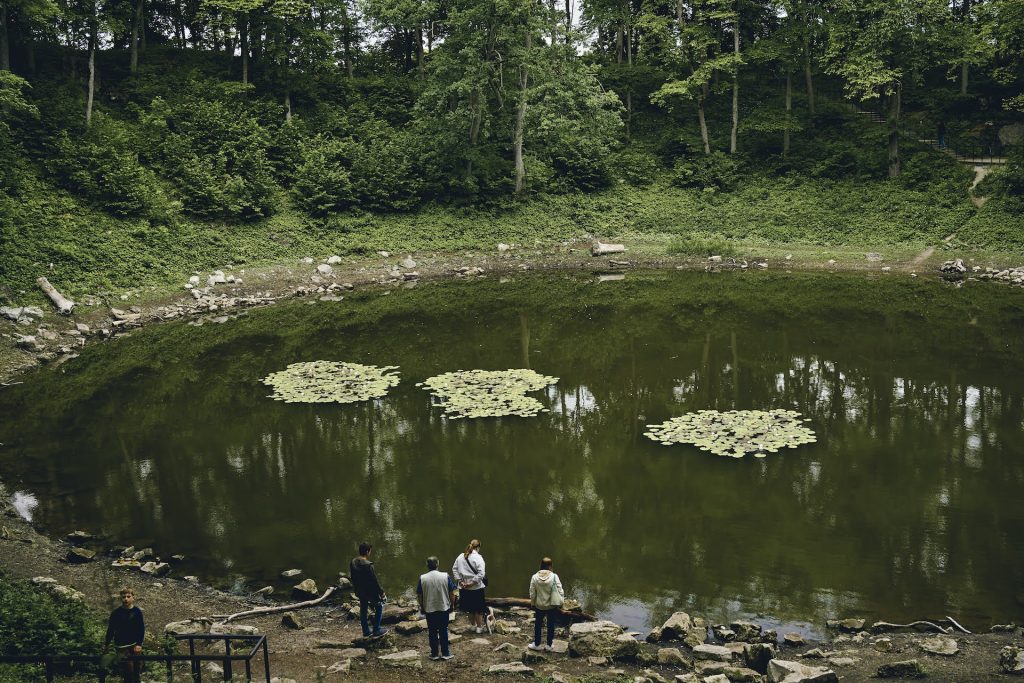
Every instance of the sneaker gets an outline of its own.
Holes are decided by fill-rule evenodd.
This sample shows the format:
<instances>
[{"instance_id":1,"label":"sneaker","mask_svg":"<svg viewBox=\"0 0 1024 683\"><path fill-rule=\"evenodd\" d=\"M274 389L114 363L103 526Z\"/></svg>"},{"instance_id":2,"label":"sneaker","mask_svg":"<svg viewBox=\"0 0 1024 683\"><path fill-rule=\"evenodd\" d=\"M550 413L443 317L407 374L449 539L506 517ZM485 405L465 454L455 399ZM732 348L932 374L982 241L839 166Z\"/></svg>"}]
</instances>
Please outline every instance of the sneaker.
<instances>
[{"instance_id":1,"label":"sneaker","mask_svg":"<svg viewBox=\"0 0 1024 683\"><path fill-rule=\"evenodd\" d=\"M390 629L381 629L380 631L376 631L372 634L374 638L378 638L383 636L389 633Z\"/></svg>"},{"instance_id":2,"label":"sneaker","mask_svg":"<svg viewBox=\"0 0 1024 683\"><path fill-rule=\"evenodd\" d=\"M475 629L475 633L478 634L482 634L483 632L483 627L479 626L476 626Z\"/></svg>"},{"instance_id":3,"label":"sneaker","mask_svg":"<svg viewBox=\"0 0 1024 683\"><path fill-rule=\"evenodd\" d=\"M543 646L543 650L547 652L553 652L553 646L549 644L550 645L545 645Z\"/></svg>"},{"instance_id":4,"label":"sneaker","mask_svg":"<svg viewBox=\"0 0 1024 683\"><path fill-rule=\"evenodd\" d=\"M437 661L441 659L442 658L438 655L435 655L433 654L429 656L429 659L432 661Z\"/></svg>"},{"instance_id":5,"label":"sneaker","mask_svg":"<svg viewBox=\"0 0 1024 683\"><path fill-rule=\"evenodd\" d=\"M454 658L454 655L450 654L446 655L442 655L441 658L442 660L446 661L450 660Z\"/></svg>"},{"instance_id":6,"label":"sneaker","mask_svg":"<svg viewBox=\"0 0 1024 683\"><path fill-rule=\"evenodd\" d=\"M532 643L531 643L527 646L529 650L537 651L541 651L547 648L538 644Z\"/></svg>"}]
</instances>

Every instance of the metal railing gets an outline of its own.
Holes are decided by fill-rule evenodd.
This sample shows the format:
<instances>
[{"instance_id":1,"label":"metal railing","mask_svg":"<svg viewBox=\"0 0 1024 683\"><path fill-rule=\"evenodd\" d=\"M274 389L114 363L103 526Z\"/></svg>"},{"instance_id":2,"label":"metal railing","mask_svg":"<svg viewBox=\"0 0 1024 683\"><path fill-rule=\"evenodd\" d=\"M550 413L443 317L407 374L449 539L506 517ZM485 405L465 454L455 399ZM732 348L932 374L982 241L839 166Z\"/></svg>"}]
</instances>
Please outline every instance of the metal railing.
<instances>
[{"instance_id":1,"label":"metal railing","mask_svg":"<svg viewBox=\"0 0 1024 683\"><path fill-rule=\"evenodd\" d=\"M177 641L188 641L189 654L144 655L130 656L124 661L137 662L160 662L166 665L166 680L171 683L175 676L173 665L178 662L189 662L190 668L189 677L193 683L202 683L202 662L220 662L223 667L223 680L230 681L233 677L233 663L244 662L245 681L252 681L252 659L262 651L264 683L270 683L271 678L268 643L265 635L196 634L174 636ZM74 655L19 655L15 656L0 656L0 664L28 664L43 665L46 683L53 683L58 667L66 667L78 664L94 664L98 668L95 674L101 683L105 682L112 673L100 664L101 657L97 655L78 656ZM201 641L224 641L225 654L196 654L196 640ZM247 650L232 652L232 641L252 644ZM82 671L76 671L74 675L81 675Z\"/></svg>"}]
</instances>

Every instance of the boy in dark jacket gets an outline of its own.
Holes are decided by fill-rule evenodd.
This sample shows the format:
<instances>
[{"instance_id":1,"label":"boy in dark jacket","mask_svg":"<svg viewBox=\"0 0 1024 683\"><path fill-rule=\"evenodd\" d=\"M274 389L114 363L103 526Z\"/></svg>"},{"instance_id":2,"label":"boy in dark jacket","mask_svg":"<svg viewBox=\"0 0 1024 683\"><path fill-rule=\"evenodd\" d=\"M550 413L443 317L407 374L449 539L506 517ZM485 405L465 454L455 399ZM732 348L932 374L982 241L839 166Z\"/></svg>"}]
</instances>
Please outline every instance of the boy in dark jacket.
<instances>
[{"instance_id":1,"label":"boy in dark jacket","mask_svg":"<svg viewBox=\"0 0 1024 683\"><path fill-rule=\"evenodd\" d=\"M364 638L372 635L376 637L386 634L387 630L381 628L384 604L386 597L385 593L379 582L373 563L369 558L372 551L372 545L367 542L362 542L359 547L359 556L350 561L350 577L354 587L354 591L360 602L360 620ZM374 627L371 634L368 622L368 609L371 603L374 607Z\"/></svg>"},{"instance_id":2,"label":"boy in dark jacket","mask_svg":"<svg viewBox=\"0 0 1024 683\"><path fill-rule=\"evenodd\" d=\"M109 618L104 644L105 649L113 641L117 652L124 683L139 683L142 669L142 662L134 660L132 656L141 654L145 628L142 610L134 605L135 596L133 588L125 587L120 590L121 606L113 610Z\"/></svg>"}]
</instances>

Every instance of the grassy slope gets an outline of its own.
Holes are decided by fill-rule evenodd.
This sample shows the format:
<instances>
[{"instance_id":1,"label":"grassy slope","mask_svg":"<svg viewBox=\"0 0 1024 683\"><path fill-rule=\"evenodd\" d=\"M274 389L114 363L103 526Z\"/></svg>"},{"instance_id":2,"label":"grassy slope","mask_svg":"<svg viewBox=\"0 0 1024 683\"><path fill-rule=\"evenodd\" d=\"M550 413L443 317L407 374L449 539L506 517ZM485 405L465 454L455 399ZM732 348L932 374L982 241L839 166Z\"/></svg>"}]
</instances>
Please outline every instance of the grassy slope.
<instances>
[{"instance_id":1,"label":"grassy slope","mask_svg":"<svg viewBox=\"0 0 1024 683\"><path fill-rule=\"evenodd\" d=\"M413 214L341 215L316 223L291 210L253 224L218 225L184 221L173 227L150 226L147 222L116 219L39 180L17 201L0 196L0 245L4 253L0 266L0 294L23 301L20 291L34 289L34 279L43 273L72 296L124 287L180 285L192 272L234 263L259 264L306 256L370 253L380 250L399 252L492 250L498 242L547 245L589 234L606 239L632 239L644 243L651 252L679 251L680 236L721 237L742 241L735 248L741 254L810 244L821 248L912 249L935 243L956 232L958 246L971 250L1000 252L1010 259L1023 254L1024 217L1006 211L995 201L976 211L966 197L938 202L932 194L908 190L887 182L795 181L754 176L747 178L735 192L711 194L658 184L639 189L624 184L598 194L549 196L490 210L429 206Z\"/></svg>"}]
</instances>

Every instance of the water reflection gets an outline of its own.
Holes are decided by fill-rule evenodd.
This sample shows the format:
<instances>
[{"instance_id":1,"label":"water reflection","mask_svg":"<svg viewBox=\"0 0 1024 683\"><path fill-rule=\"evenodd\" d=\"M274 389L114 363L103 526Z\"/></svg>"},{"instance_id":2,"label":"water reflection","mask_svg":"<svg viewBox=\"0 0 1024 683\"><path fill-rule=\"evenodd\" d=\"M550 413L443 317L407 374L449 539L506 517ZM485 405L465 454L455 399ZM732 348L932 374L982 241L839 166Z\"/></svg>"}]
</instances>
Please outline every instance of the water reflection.
<instances>
[{"instance_id":1,"label":"water reflection","mask_svg":"<svg viewBox=\"0 0 1024 683\"><path fill-rule=\"evenodd\" d=\"M551 553L568 588L590 608L642 629L676 609L694 610L719 619L755 614L789 623L855 613L895 620L955 614L982 624L1024 616L1013 595L1024 578L1024 513L1016 503L1024 478L1022 357L1005 339L1019 337L1021 316L1008 314L1003 290L946 305L937 321L899 308L900 292L882 292L866 311L859 279L825 311L803 308L787 280L774 288L744 280L713 282L688 274L667 280L624 282L616 300L571 280L546 282L542 301L531 284L475 292L471 306L458 290L419 288L377 313L330 314L306 305L259 312L213 330L180 326L150 331L68 364L65 374L41 374L32 388L0 395L0 409L24 407L24 418L0 427L0 440L13 446L0 459L0 473L37 496L36 518L58 532L78 527L193 558L189 573L242 574L255 582L293 565L324 581L345 567L356 543L373 538L385 583L396 594L413 582L426 555L454 556L470 536L482 538L495 594L521 595L540 555ZM810 418L819 442L765 460L717 458L686 447L665 448L642 437L645 425L701 409L793 408ZM541 397L551 412L534 419L447 420L414 383L444 370L525 366L562 378ZM269 401L257 379L291 362L318 358L401 365L402 384L385 399L353 406L302 406ZM941 334L960 306L989 324L972 328L970 339ZM911 299L934 296L921 283Z\"/></svg>"}]
</instances>

